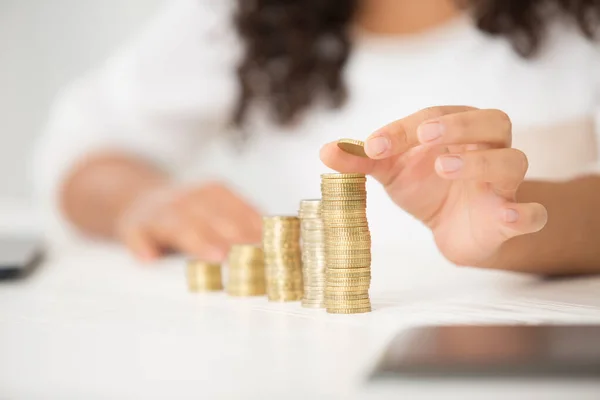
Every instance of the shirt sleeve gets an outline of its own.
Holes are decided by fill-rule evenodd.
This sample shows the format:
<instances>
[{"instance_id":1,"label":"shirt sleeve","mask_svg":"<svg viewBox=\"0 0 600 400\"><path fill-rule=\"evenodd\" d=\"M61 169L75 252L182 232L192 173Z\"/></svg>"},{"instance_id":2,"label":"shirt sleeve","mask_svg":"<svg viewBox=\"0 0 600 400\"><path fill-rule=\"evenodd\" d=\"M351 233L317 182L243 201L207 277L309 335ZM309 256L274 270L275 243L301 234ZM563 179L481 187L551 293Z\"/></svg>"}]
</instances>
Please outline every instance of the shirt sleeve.
<instances>
[{"instance_id":1,"label":"shirt sleeve","mask_svg":"<svg viewBox=\"0 0 600 400\"><path fill-rule=\"evenodd\" d=\"M51 110L48 122L37 145L34 157L34 185L37 198L55 210L61 183L70 169L91 153L106 150L117 150L145 158L167 170L175 170L198 150L197 142L217 133L227 126L236 89L233 77L236 64L237 46L231 25L231 7L221 0L173 0L168 3L140 34L109 58L106 63L70 85L61 92Z\"/></svg>"}]
</instances>

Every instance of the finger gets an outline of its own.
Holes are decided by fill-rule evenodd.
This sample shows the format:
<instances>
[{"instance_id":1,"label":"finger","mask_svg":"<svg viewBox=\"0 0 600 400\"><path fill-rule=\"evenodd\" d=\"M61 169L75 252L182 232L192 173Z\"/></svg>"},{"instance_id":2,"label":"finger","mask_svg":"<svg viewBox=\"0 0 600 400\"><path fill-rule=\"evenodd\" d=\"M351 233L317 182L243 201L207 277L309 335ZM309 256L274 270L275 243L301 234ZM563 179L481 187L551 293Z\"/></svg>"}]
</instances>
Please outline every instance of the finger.
<instances>
[{"instance_id":1,"label":"finger","mask_svg":"<svg viewBox=\"0 0 600 400\"><path fill-rule=\"evenodd\" d=\"M521 235L538 232L547 224L548 218L547 210L543 205L536 203L513 203L506 206L502 211L501 221L502 223L500 231L505 239L509 239Z\"/></svg>"},{"instance_id":2,"label":"finger","mask_svg":"<svg viewBox=\"0 0 600 400\"><path fill-rule=\"evenodd\" d=\"M322 146L320 153L320 158L325 165L330 168L341 173L359 173L371 175L385 185L391 168L392 160L375 160L368 158L357 157L347 153L342 150L337 146L337 142L332 142Z\"/></svg>"},{"instance_id":3,"label":"finger","mask_svg":"<svg viewBox=\"0 0 600 400\"><path fill-rule=\"evenodd\" d=\"M160 255L160 246L152 240L151 236L142 228L133 228L135 229L124 230L119 236L126 247L139 259L144 262L150 262L156 260Z\"/></svg>"},{"instance_id":4,"label":"finger","mask_svg":"<svg viewBox=\"0 0 600 400\"><path fill-rule=\"evenodd\" d=\"M419 125L417 132L417 138L420 144L468 144L483 143L491 145L493 147L510 147L512 140L512 122L506 113L498 110L473 110L453 114L449 114L441 117L426 121Z\"/></svg>"},{"instance_id":5,"label":"finger","mask_svg":"<svg viewBox=\"0 0 600 400\"><path fill-rule=\"evenodd\" d=\"M528 168L528 161L526 155L519 150L510 148L511 149L495 149L479 151L469 151L459 154L451 154L439 156L436 161L435 166L436 171L440 177L448 179L459 180L475 180L492 184L494 188L500 191L515 191L523 180Z\"/></svg>"},{"instance_id":6,"label":"finger","mask_svg":"<svg viewBox=\"0 0 600 400\"><path fill-rule=\"evenodd\" d=\"M211 228L213 221L205 220L200 224L190 223L190 216L182 212L178 212L170 210L155 218L150 228L150 232L155 239L162 245L171 249L195 256L205 261L220 262L225 259L228 249L228 243L218 236Z\"/></svg>"},{"instance_id":7,"label":"finger","mask_svg":"<svg viewBox=\"0 0 600 400\"><path fill-rule=\"evenodd\" d=\"M365 146L365 151L368 156L373 159L384 159L394 155L403 153L420 143L417 134L418 127L424 122L439 118L445 115L475 110L473 107L459 106L443 106L441 107L433 107L422 110L405 118L393 122L381 128L366 139Z\"/></svg>"},{"instance_id":8,"label":"finger","mask_svg":"<svg viewBox=\"0 0 600 400\"><path fill-rule=\"evenodd\" d=\"M189 227L181 231L171 237L171 247L175 250L195 256L200 259L209 262L215 262L219 263L224 261L227 255L228 250L230 246L226 241L222 241L216 236L212 230L205 227L200 228L196 227Z\"/></svg>"},{"instance_id":9,"label":"finger","mask_svg":"<svg viewBox=\"0 0 600 400\"><path fill-rule=\"evenodd\" d=\"M189 222L195 226L201 227L207 224L207 221L210 221L210 236L217 242L231 244L235 242L238 237L242 234L240 230L232 220L233 218L228 214L222 214L222 211L216 209L205 199L199 199L196 201L190 199L183 204L182 209L189 213Z\"/></svg>"},{"instance_id":10,"label":"finger","mask_svg":"<svg viewBox=\"0 0 600 400\"><path fill-rule=\"evenodd\" d=\"M219 216L222 221L227 221L237 232L237 236L234 236L234 239L249 242L260 242L262 234L262 216L257 210L240 197L236 195L224 198L226 209L222 209Z\"/></svg>"},{"instance_id":11,"label":"finger","mask_svg":"<svg viewBox=\"0 0 600 400\"><path fill-rule=\"evenodd\" d=\"M320 158L326 166L336 171L343 173L355 173L370 174L373 170L377 161L375 160L355 156L345 152L338 147L336 142L328 143L321 148L320 153Z\"/></svg>"},{"instance_id":12,"label":"finger","mask_svg":"<svg viewBox=\"0 0 600 400\"><path fill-rule=\"evenodd\" d=\"M216 185L211 190L210 195L204 197L196 203L195 211L204 215L214 220L213 228L231 243L238 243L242 241L260 241L262 230L262 217L255 208L249 205L247 201L238 196L222 185Z\"/></svg>"}]
</instances>

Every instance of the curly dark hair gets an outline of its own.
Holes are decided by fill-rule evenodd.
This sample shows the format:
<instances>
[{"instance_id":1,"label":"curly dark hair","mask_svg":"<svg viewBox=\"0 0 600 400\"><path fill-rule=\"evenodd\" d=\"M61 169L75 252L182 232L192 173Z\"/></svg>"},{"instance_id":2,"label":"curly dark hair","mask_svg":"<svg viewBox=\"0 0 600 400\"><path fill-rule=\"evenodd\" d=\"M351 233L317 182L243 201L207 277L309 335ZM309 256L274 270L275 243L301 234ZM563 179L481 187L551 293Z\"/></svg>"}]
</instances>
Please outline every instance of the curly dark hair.
<instances>
[{"instance_id":1,"label":"curly dark hair","mask_svg":"<svg viewBox=\"0 0 600 400\"><path fill-rule=\"evenodd\" d=\"M252 105L261 103L267 106L276 122L283 125L290 124L318 99L336 107L342 105L346 97L346 90L341 73L352 49L348 28L359 8L360 0L239 0L235 20L235 26L244 46L244 53L238 68L240 94L232 121L241 128ZM522 57L532 57L541 46L547 26L551 18L562 15L573 21L587 38L594 38L600 19L600 0L456 0L459 6L467 8L471 13L478 28L487 34L505 36Z\"/></svg>"}]
</instances>

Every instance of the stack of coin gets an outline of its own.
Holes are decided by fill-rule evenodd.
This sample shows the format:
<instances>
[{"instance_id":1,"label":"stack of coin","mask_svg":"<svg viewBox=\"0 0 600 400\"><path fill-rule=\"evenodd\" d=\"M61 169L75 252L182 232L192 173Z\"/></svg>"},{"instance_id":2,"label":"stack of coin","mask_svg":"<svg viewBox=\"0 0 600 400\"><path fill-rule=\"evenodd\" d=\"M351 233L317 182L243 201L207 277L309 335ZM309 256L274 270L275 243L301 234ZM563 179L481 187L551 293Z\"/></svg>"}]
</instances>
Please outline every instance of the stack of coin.
<instances>
[{"instance_id":1,"label":"stack of coin","mask_svg":"<svg viewBox=\"0 0 600 400\"><path fill-rule=\"evenodd\" d=\"M265 270L264 255L260 246L254 245L234 245L231 249L228 258L228 263L229 269L228 274L227 293L233 296L260 296L265 295L266 291Z\"/></svg>"},{"instance_id":2,"label":"stack of coin","mask_svg":"<svg viewBox=\"0 0 600 400\"><path fill-rule=\"evenodd\" d=\"M304 292L301 305L307 308L325 308L325 265L324 232L323 223L320 216L320 200L302 200L300 204L299 215L301 222L302 256Z\"/></svg>"},{"instance_id":3,"label":"stack of coin","mask_svg":"<svg viewBox=\"0 0 600 400\"><path fill-rule=\"evenodd\" d=\"M190 260L187 264L187 281L189 290L193 292L199 292L218 291L223 290L221 269L221 265L219 264L210 263L197 260Z\"/></svg>"},{"instance_id":4,"label":"stack of coin","mask_svg":"<svg viewBox=\"0 0 600 400\"><path fill-rule=\"evenodd\" d=\"M275 217L263 217L263 246L265 257L267 290L267 294L270 301L298 301L302 299L303 289L302 266L300 244L300 220L296 217L275 216Z\"/></svg>"},{"instance_id":5,"label":"stack of coin","mask_svg":"<svg viewBox=\"0 0 600 400\"><path fill-rule=\"evenodd\" d=\"M371 311L371 305L368 292L371 278L371 238L366 213L366 176L361 174L323 174L321 182L322 195L321 212L325 230L326 286L325 295L327 312L341 314L363 313Z\"/></svg>"}]
</instances>

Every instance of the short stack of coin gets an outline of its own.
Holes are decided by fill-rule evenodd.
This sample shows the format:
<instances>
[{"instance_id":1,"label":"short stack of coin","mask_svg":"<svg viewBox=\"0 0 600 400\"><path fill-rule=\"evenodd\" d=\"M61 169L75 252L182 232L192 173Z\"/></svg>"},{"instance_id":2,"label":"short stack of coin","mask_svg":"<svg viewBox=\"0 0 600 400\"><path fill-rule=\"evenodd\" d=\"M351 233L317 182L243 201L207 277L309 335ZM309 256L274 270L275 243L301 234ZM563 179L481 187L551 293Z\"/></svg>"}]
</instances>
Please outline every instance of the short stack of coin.
<instances>
[{"instance_id":1,"label":"short stack of coin","mask_svg":"<svg viewBox=\"0 0 600 400\"><path fill-rule=\"evenodd\" d=\"M304 289L304 294L302 300L302 306L308 308L325 308L325 259L324 236L324 227L320 214L321 200L302 200L300 204L299 215L301 222L302 256Z\"/></svg>"},{"instance_id":2,"label":"short stack of coin","mask_svg":"<svg viewBox=\"0 0 600 400\"><path fill-rule=\"evenodd\" d=\"M197 260L190 260L187 264L187 279L188 287L191 292L206 292L223 290L221 269L221 265L219 264L210 263Z\"/></svg>"},{"instance_id":3,"label":"short stack of coin","mask_svg":"<svg viewBox=\"0 0 600 400\"><path fill-rule=\"evenodd\" d=\"M261 296L266 294L265 267L263 250L260 246L254 245L234 245L231 249L228 258L228 264L229 268L228 273L227 293L233 296Z\"/></svg>"},{"instance_id":4,"label":"short stack of coin","mask_svg":"<svg viewBox=\"0 0 600 400\"><path fill-rule=\"evenodd\" d=\"M371 238L366 213L366 176L361 174L323 174L321 182L322 197L321 206L321 215L325 228L326 288L325 295L327 312L331 313L344 314L371 312L371 305L368 291L371 279Z\"/></svg>"},{"instance_id":5,"label":"short stack of coin","mask_svg":"<svg viewBox=\"0 0 600 400\"><path fill-rule=\"evenodd\" d=\"M267 291L269 301L298 301L302 299L303 291L302 263L300 245L300 221L297 217L276 216L263 218L263 248L265 256Z\"/></svg>"}]
</instances>

